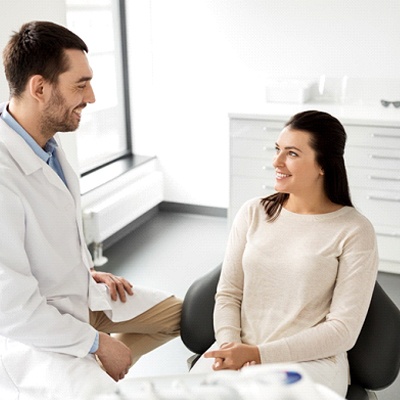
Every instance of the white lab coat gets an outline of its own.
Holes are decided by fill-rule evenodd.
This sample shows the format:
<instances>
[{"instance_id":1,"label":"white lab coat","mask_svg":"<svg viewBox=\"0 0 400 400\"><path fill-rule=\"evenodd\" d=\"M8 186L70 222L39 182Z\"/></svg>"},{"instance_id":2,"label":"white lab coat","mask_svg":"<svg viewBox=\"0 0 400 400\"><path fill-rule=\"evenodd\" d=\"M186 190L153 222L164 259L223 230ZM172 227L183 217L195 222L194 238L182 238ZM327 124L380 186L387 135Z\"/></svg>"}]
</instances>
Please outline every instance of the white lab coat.
<instances>
[{"instance_id":1,"label":"white lab coat","mask_svg":"<svg viewBox=\"0 0 400 400\"><path fill-rule=\"evenodd\" d=\"M0 394L0 398L15 399L93 399L96 392L104 393L114 390L114 381L100 369L93 356L88 353L94 341L96 332L89 324L89 306L93 311L112 309L113 305L107 292L92 279L89 271L92 265L91 257L84 240L81 216L79 182L59 146L58 155L68 185L68 189L54 171L34 153L22 138L0 119Z\"/></svg>"}]
</instances>

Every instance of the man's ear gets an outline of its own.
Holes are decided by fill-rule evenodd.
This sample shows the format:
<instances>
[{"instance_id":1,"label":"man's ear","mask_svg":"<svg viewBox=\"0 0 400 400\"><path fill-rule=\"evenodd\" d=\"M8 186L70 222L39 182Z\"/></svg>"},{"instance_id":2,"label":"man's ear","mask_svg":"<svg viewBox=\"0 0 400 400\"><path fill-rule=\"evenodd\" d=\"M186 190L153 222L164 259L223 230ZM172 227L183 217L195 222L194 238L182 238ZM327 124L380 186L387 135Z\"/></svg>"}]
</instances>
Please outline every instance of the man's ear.
<instances>
[{"instance_id":1,"label":"man's ear","mask_svg":"<svg viewBox=\"0 0 400 400\"><path fill-rule=\"evenodd\" d=\"M28 86L29 92L32 98L36 99L37 101L41 102L45 101L45 97L46 93L45 89L47 85L45 79L40 75L34 75L29 79Z\"/></svg>"}]
</instances>

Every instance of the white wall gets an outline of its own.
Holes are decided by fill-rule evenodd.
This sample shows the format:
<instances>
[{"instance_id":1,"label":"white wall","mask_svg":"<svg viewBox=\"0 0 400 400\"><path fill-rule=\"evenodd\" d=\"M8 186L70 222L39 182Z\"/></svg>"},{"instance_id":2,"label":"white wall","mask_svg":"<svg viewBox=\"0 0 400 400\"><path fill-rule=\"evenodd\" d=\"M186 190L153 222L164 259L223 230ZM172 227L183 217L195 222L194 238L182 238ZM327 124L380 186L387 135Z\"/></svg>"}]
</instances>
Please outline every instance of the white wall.
<instances>
[{"instance_id":1,"label":"white wall","mask_svg":"<svg viewBox=\"0 0 400 400\"><path fill-rule=\"evenodd\" d=\"M381 79L398 79L400 68L400 47L397 43L400 33L400 2L395 0L143 0L139 2L127 0L128 21L135 151L146 154L157 154L167 177L166 200L187 203L224 207L228 205L228 112L232 110L233 104L264 101L264 88L266 80L271 77L304 77L317 79L322 74L333 77L347 76L377 83Z\"/></svg>"},{"instance_id":2,"label":"white wall","mask_svg":"<svg viewBox=\"0 0 400 400\"><path fill-rule=\"evenodd\" d=\"M134 151L143 154L157 154L166 177L166 200L187 203L220 207L228 207L228 111L239 111L236 105L264 101L264 88L266 80L271 77L318 77L322 74L363 78L375 83L381 79L398 79L400 68L400 47L397 43L400 33L400 2L395 0L151 0L127 0L128 16L129 62L130 62ZM65 0L0 0L0 48L4 47L12 30L17 30L26 20L45 19L65 24ZM75 135L68 135L64 144L72 164L77 168ZM8 92L1 68L0 79L0 100L7 99Z\"/></svg>"}]
</instances>

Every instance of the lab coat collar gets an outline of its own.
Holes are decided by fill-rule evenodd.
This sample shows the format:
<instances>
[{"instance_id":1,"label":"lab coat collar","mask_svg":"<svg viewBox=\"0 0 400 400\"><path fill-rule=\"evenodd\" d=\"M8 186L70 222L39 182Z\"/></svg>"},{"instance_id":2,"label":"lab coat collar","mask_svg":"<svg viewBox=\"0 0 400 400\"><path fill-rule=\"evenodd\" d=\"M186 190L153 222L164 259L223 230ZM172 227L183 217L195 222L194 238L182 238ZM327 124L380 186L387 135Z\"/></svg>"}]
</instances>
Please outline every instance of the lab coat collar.
<instances>
[{"instance_id":1,"label":"lab coat collar","mask_svg":"<svg viewBox=\"0 0 400 400\"><path fill-rule=\"evenodd\" d=\"M43 167L43 162L32 150L22 137L19 135L11 128L0 118L0 122L1 132L0 141L3 142L10 154L22 170L26 175L30 175Z\"/></svg>"},{"instance_id":2,"label":"lab coat collar","mask_svg":"<svg viewBox=\"0 0 400 400\"><path fill-rule=\"evenodd\" d=\"M0 118L0 128L1 132L0 136L0 140L5 146L12 157L18 165L25 175L30 175L41 169L43 170L43 173L49 182L61 190L69 193L69 190L55 172L41 159L36 155L22 137L19 135ZM69 180L66 175L67 184L70 184ZM64 169L65 162L62 162L62 168ZM63 152L61 150L58 154Z\"/></svg>"}]
</instances>

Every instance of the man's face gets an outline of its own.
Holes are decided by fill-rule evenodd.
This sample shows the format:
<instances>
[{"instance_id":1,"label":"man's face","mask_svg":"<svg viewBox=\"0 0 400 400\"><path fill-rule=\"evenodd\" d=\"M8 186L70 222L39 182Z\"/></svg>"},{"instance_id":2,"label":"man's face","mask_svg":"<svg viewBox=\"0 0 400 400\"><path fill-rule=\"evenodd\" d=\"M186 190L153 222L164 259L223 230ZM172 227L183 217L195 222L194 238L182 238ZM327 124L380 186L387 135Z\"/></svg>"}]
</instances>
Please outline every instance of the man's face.
<instances>
[{"instance_id":1,"label":"man's face","mask_svg":"<svg viewBox=\"0 0 400 400\"><path fill-rule=\"evenodd\" d=\"M60 75L57 83L52 85L52 90L51 95L43 111L41 122L42 132L47 132L52 135L56 132L69 132L74 131L78 128L81 118L82 110L86 107L87 103L93 103L95 98L91 84L92 72L85 53L79 50L64 50L69 60L69 69Z\"/></svg>"}]
</instances>

